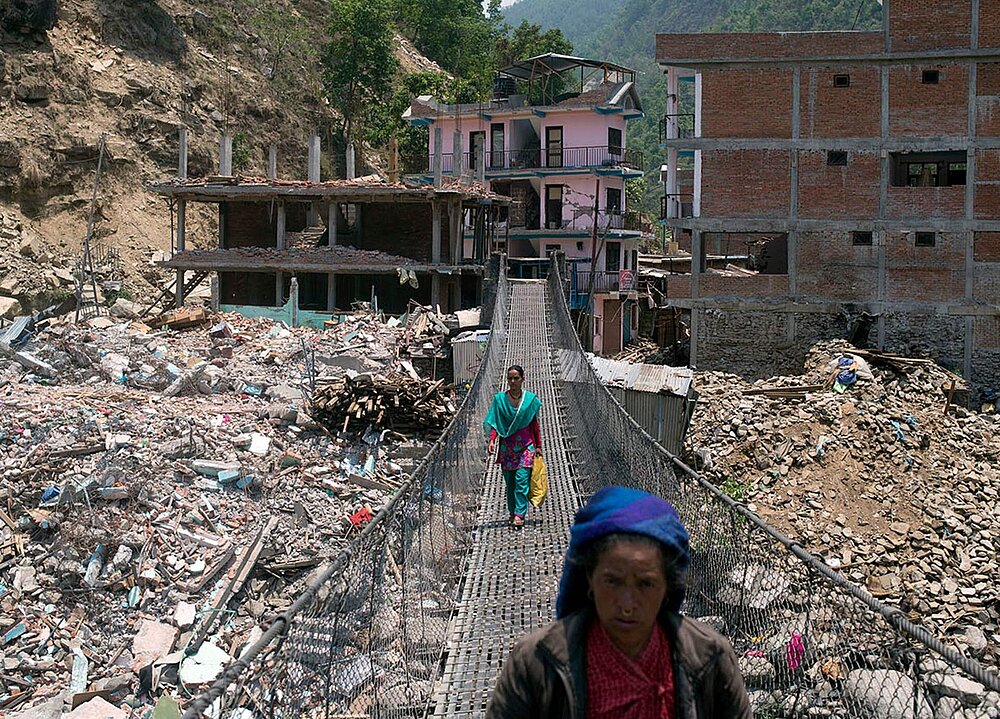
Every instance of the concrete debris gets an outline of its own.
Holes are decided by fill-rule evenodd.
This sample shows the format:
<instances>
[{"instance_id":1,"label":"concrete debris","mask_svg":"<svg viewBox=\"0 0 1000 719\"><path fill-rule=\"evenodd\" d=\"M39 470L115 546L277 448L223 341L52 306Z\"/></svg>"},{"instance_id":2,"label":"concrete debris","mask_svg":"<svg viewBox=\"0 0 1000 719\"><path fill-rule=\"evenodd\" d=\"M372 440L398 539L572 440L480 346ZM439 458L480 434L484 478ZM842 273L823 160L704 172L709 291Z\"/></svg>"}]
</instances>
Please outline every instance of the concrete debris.
<instances>
[{"instance_id":1,"label":"concrete debris","mask_svg":"<svg viewBox=\"0 0 1000 719\"><path fill-rule=\"evenodd\" d=\"M884 602L901 608L951 645L995 667L1000 661L1000 567L996 560L1000 528L1000 416L967 411L959 400L966 383L931 360L882 355L837 341L815 345L807 357L804 374L749 382L737 375L698 371L699 401L687 439L690 461L725 491ZM763 605L774 592L747 586ZM764 585L780 591L780 579Z\"/></svg>"},{"instance_id":2,"label":"concrete debris","mask_svg":"<svg viewBox=\"0 0 1000 719\"><path fill-rule=\"evenodd\" d=\"M457 403L449 395L451 362L437 356L447 349L446 335L460 322L415 305L406 316L386 318L363 310L337 317L326 329L290 328L270 320L218 313L180 331L114 317L103 328L61 319L40 327L15 353L32 358L26 365L12 350L0 357L0 491L5 499L0 521L0 591L0 641L5 671L0 676L0 712L33 711L67 691L76 665L75 716L133 711L147 716L163 691L177 699L215 677L236 651L245 649L269 622L300 595L315 570L356 536L362 515L370 517L402 486ZM390 430L359 422L344 431L318 419L311 403L315 390L359 376L401 378L436 417L434 428L411 423ZM200 639L193 657L183 658L193 639ZM165 391L184 377L188 380L174 393ZM350 358L357 370L337 364ZM29 677L17 684L6 677Z\"/></svg>"}]
</instances>

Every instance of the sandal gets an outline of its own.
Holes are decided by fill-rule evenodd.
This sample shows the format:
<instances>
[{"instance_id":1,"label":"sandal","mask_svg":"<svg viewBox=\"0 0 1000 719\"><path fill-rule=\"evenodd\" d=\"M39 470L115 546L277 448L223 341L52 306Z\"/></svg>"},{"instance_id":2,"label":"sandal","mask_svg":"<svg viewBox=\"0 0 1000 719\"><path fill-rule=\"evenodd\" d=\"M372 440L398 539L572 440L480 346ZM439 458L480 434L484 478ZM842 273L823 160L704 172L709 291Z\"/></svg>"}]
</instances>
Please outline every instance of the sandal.
<instances>
[{"instance_id":1,"label":"sandal","mask_svg":"<svg viewBox=\"0 0 1000 719\"><path fill-rule=\"evenodd\" d=\"M512 526L516 529L521 529L524 525L524 518L520 515L514 515L512 522Z\"/></svg>"}]
</instances>

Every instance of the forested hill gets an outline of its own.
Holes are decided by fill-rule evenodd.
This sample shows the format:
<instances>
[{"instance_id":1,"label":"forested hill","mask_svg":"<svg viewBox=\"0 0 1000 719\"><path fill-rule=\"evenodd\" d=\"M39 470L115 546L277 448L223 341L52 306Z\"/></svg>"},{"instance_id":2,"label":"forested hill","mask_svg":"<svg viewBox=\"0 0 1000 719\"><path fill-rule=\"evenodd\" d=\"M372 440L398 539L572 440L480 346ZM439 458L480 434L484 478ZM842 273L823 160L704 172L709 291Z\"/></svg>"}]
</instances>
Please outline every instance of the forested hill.
<instances>
[{"instance_id":1,"label":"forested hill","mask_svg":"<svg viewBox=\"0 0 1000 719\"><path fill-rule=\"evenodd\" d=\"M629 145L645 153L648 185L645 208L652 211L658 192L655 182L662 159L658 143L657 119L664 112L665 84L655 61L655 37L657 33L710 31L796 31L870 29L881 27L881 5L879 0L522 0L504 10L505 19L513 25L526 21L543 27L560 29L574 47L574 54L609 60L636 69L638 87L646 117L631 126Z\"/></svg>"},{"instance_id":2,"label":"forested hill","mask_svg":"<svg viewBox=\"0 0 1000 719\"><path fill-rule=\"evenodd\" d=\"M558 28L572 42L577 53L592 54L602 50L629 56L642 48L652 50L656 33L704 31L778 31L843 30L878 27L881 17L881 6L879 0L577 0L520 0L504 10L506 20L515 26L524 20L548 28Z\"/></svg>"}]
</instances>

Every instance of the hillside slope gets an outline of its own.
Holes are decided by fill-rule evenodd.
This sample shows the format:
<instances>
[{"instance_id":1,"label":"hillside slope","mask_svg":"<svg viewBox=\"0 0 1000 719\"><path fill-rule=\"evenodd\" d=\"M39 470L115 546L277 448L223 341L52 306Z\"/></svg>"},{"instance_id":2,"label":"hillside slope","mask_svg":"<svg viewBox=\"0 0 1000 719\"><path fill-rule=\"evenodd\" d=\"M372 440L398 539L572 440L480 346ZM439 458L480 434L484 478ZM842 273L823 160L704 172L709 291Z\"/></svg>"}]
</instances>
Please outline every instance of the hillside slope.
<instances>
[{"instance_id":1,"label":"hillside slope","mask_svg":"<svg viewBox=\"0 0 1000 719\"><path fill-rule=\"evenodd\" d=\"M177 173L178 127L189 128L189 174L211 173L217 165L219 135L225 128L234 135L234 165L243 172L262 172L269 143L279 143L279 168L285 172L304 173L307 136L313 128L334 128L337 118L321 100L319 66L306 55L291 55L277 32L253 23L252 2L235 12L221 5L175 0L61 0L54 28L27 34L17 27L0 36L0 229L0 294L17 297L26 307L65 297L71 287L66 271L78 257L85 231L101 136L106 132L107 148L95 219L95 237L120 251L126 291L139 301L152 293L163 277L149 262L153 251L170 249L170 221L167 203L146 193L145 183ZM293 0L283 8L289 25L323 28L327 6L321 0ZM189 213L190 237L212 237L215 219L208 206Z\"/></svg>"}]
</instances>

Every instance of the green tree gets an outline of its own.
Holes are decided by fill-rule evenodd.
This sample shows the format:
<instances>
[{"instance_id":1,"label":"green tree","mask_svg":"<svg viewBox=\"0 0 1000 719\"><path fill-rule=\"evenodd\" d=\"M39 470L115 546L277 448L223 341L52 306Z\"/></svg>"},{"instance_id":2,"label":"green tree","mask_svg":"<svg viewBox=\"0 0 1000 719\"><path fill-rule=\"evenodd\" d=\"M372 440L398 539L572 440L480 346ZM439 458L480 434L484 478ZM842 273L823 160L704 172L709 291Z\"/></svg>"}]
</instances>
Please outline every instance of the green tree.
<instances>
[{"instance_id":1,"label":"green tree","mask_svg":"<svg viewBox=\"0 0 1000 719\"><path fill-rule=\"evenodd\" d=\"M498 70L520 60L546 53L571 54L574 47L558 28L554 28L543 31L540 25L532 24L524 20L515 29L505 25L504 32L497 37L496 50L496 63Z\"/></svg>"},{"instance_id":2,"label":"green tree","mask_svg":"<svg viewBox=\"0 0 1000 719\"><path fill-rule=\"evenodd\" d=\"M391 94L398 63L393 50L392 14L389 0L331 0L332 19L329 28L331 40L326 49L324 75L327 98L344 118L344 137L349 142L354 141L367 123L372 111L387 99Z\"/></svg>"},{"instance_id":3,"label":"green tree","mask_svg":"<svg viewBox=\"0 0 1000 719\"><path fill-rule=\"evenodd\" d=\"M268 80L285 79L290 80L292 58L307 57L311 54L311 34L309 26L299 15L265 2L256 2L251 4L249 26L259 39L260 45L264 53L263 64L263 71Z\"/></svg>"}]
</instances>

